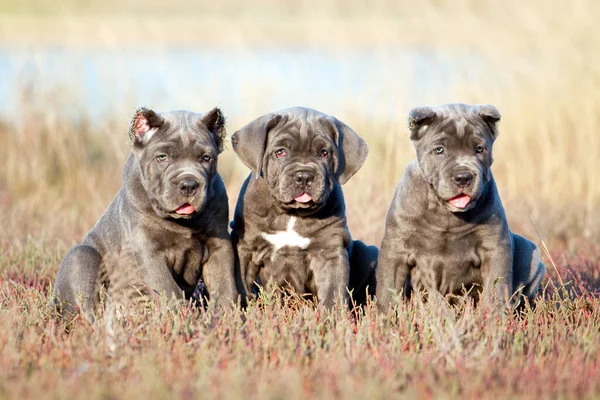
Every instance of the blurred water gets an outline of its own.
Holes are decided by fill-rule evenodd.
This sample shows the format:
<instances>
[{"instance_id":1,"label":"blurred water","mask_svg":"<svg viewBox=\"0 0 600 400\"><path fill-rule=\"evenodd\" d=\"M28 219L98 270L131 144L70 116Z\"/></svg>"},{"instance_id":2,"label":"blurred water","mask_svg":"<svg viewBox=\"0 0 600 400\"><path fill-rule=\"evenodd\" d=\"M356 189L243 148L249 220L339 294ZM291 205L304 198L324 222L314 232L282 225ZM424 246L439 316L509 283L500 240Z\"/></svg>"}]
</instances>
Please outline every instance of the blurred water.
<instances>
[{"instance_id":1,"label":"blurred water","mask_svg":"<svg viewBox=\"0 0 600 400\"><path fill-rule=\"evenodd\" d=\"M331 51L306 49L216 50L175 49L155 50L148 47L126 50L70 50L58 48L27 50L12 48L0 48L0 114L10 117L18 114L25 105L43 107L51 102L63 112L75 116L85 114L97 117L123 109L127 112L140 104L160 109L185 109L204 110L216 104L224 108L227 115L241 116L249 112L265 112L295 105L310 106L332 114L360 111L366 116L390 117L406 104L441 103L449 100L455 85L469 82L474 83L481 78L482 64L473 54L447 56L404 49L384 50L347 50Z\"/></svg>"}]
</instances>

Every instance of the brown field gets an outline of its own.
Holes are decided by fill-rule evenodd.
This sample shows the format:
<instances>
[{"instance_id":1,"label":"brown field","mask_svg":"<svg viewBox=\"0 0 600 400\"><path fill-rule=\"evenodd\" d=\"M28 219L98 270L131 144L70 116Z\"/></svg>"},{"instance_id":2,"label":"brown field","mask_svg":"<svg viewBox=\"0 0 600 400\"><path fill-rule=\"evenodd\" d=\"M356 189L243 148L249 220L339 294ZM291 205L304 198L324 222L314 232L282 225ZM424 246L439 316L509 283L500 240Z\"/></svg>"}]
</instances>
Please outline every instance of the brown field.
<instances>
[{"instance_id":1,"label":"brown field","mask_svg":"<svg viewBox=\"0 0 600 400\"><path fill-rule=\"evenodd\" d=\"M484 307L450 306L441 301L400 303L395 315L379 316L371 306L362 313L338 309L330 315L316 311L313 305L291 297L283 307L268 293L245 311L219 316L190 309L166 310L160 303L128 316L111 331L102 319L91 327L79 320L69 334L46 306L58 266L69 247L80 241L107 207L119 187L121 168L129 150L126 134L130 108L123 99L114 99L120 112L96 119L81 110L75 120L64 111L77 100L77 84L45 91L37 81L24 86L13 96L19 104L17 116L0 115L0 206L0 394L0 398L194 398L198 397L231 398L475 398L599 398L600 394L600 38L597 28L600 1L510 1L432 0L424 2L372 0L264 1L241 5L232 0L170 3L153 1L56 2L7 0L0 3L0 48L33 48L60 45L66 48L127 48L140 46L243 49L283 47L349 49L419 48L451 56L458 51L479 53L503 84L491 80L481 85L453 84L451 101L495 104L503 115L493 169L512 229L542 245L549 274L539 301L519 315L501 316ZM371 119L349 104L347 113L336 115L369 141L370 155L364 167L344 188L352 237L379 245L389 202L404 167L414 156L405 123L412 99L401 98L395 117ZM229 148L219 159L219 169L228 186L231 208L247 171ZM229 133L266 111L258 94L241 113L229 115Z\"/></svg>"}]
</instances>

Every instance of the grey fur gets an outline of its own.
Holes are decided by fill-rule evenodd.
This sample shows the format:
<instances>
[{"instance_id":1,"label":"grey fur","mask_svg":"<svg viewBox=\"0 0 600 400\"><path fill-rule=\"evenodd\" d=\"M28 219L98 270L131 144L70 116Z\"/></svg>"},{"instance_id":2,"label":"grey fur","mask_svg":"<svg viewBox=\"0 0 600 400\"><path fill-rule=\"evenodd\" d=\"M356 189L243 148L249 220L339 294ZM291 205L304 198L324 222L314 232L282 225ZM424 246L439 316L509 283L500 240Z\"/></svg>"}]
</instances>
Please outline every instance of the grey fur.
<instances>
[{"instance_id":1,"label":"grey fur","mask_svg":"<svg viewBox=\"0 0 600 400\"><path fill-rule=\"evenodd\" d=\"M337 296L347 300L347 288L353 291L354 300L359 304L366 300L367 288L373 294L377 251L376 247L352 240L347 227L344 200L341 187L363 164L368 154L367 145L353 130L339 120L311 109L296 107L261 116L232 135L233 148L241 159L252 171L241 189L232 225L232 236L237 253L236 276L239 291L246 297L255 294L256 284L274 285L278 287L292 287L297 293L314 295L325 307L332 307ZM293 200L304 192L313 200L306 203ZM283 149L285 154L279 158L275 152Z\"/></svg>"},{"instance_id":2,"label":"grey fur","mask_svg":"<svg viewBox=\"0 0 600 400\"><path fill-rule=\"evenodd\" d=\"M417 159L408 166L397 188L387 217L385 233L378 261L377 282L377 301L379 308L386 310L393 302L394 295L404 291L405 295L413 288L421 290L434 289L445 295L459 295L467 291L477 299L481 288L494 301L506 304L509 299L514 305L519 304L523 295L530 300L536 295L545 272L538 250L534 243L510 231L502 204L491 171L493 143L498 134L497 125L501 115L493 105L479 105L450 104L436 107L417 107L410 112L409 125L412 140L417 152ZM471 200L466 206L453 200L466 194Z\"/></svg>"},{"instance_id":3,"label":"grey fur","mask_svg":"<svg viewBox=\"0 0 600 400\"><path fill-rule=\"evenodd\" d=\"M158 114L142 107L133 116L129 134L132 150L123 169L123 185L105 213L87 235L82 244L74 247L65 257L58 272L54 289L54 304L65 318L71 318L79 308L89 321L93 321L98 301L100 286L109 284L106 278L107 263L112 263L123 252L132 252L144 284L153 291L164 294L170 299L190 298L199 280L204 279L211 300L220 305L234 304L237 295L233 271L234 256L227 228L228 218L228 200L224 185L217 171L217 158L222 149L225 132L224 119L220 110L216 108L202 115L186 111L175 111ZM193 206L194 210L190 215L180 215L174 211L186 204ZM158 154L167 154L167 160L158 161ZM112 265L111 268L129 268L122 265ZM127 275L129 271L121 271L121 275Z\"/></svg>"}]
</instances>

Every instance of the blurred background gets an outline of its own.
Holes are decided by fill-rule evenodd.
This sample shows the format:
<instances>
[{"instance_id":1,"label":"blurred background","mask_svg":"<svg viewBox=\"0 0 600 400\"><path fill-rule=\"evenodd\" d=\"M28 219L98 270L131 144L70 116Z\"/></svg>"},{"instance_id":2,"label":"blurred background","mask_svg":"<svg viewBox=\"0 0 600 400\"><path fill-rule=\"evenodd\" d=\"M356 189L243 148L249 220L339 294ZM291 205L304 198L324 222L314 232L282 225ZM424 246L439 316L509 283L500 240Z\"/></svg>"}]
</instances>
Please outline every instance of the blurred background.
<instances>
[{"instance_id":1,"label":"blurred background","mask_svg":"<svg viewBox=\"0 0 600 400\"><path fill-rule=\"evenodd\" d=\"M600 4L597 0L505 0L430 0L417 2L406 0L322 0L318 1L266 0L259 1L1 0L0 5L0 181L0 246L12 266L31 248L37 249L55 269L65 252L87 232L110 203L120 185L121 168L129 150L126 133L129 119L137 106L144 105L159 110L184 109L203 112L218 104L227 116L230 134L251 120L267 112L295 105L307 106L335 116L354 128L370 145L370 155L363 169L345 185L349 224L353 236L379 246L382 237L387 210L403 170L415 154L408 137L406 115L415 105L454 102L495 104L503 115L495 151L494 172L512 228L538 242L543 238L553 252L593 248L597 256L600 225L600 36L597 26ZM249 172L236 158L230 145L219 161L219 170L226 181L232 209L242 181Z\"/></svg>"}]
</instances>

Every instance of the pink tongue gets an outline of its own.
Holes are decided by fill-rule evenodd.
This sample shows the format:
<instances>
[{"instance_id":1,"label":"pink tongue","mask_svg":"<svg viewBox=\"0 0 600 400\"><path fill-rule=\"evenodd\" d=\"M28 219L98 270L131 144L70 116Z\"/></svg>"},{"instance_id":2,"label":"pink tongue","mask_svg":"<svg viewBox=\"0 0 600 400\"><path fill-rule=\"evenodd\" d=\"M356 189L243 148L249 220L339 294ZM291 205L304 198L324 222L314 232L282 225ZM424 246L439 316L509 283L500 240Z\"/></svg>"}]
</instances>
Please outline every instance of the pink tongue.
<instances>
[{"instance_id":1,"label":"pink tongue","mask_svg":"<svg viewBox=\"0 0 600 400\"><path fill-rule=\"evenodd\" d=\"M193 206L187 203L183 205L176 210L175 211L177 214L186 215L192 214L195 210Z\"/></svg>"},{"instance_id":2,"label":"pink tongue","mask_svg":"<svg viewBox=\"0 0 600 400\"><path fill-rule=\"evenodd\" d=\"M461 209L465 208L469 203L472 199L468 196L463 194L455 197L449 200L450 204L455 207Z\"/></svg>"},{"instance_id":3,"label":"pink tongue","mask_svg":"<svg viewBox=\"0 0 600 400\"><path fill-rule=\"evenodd\" d=\"M312 200L312 197L306 193L302 193L302 194L295 198L294 200L301 203L306 203Z\"/></svg>"}]
</instances>

